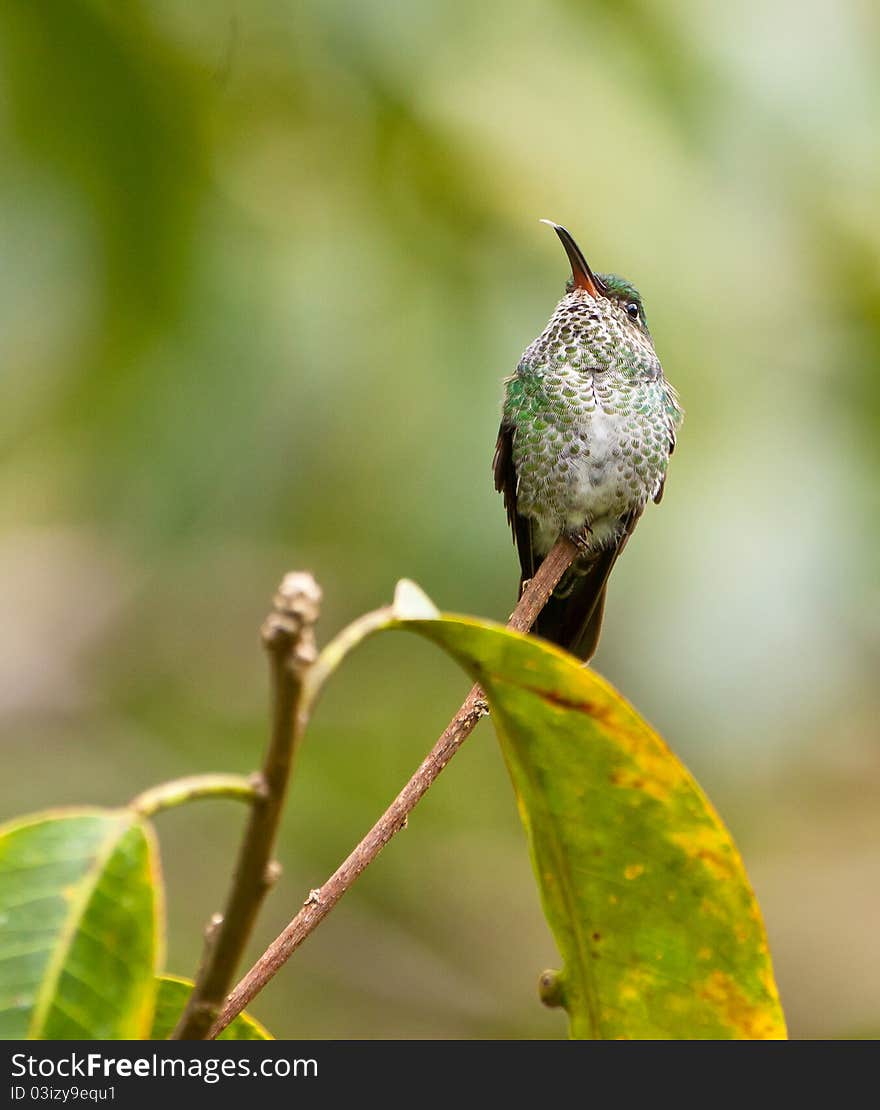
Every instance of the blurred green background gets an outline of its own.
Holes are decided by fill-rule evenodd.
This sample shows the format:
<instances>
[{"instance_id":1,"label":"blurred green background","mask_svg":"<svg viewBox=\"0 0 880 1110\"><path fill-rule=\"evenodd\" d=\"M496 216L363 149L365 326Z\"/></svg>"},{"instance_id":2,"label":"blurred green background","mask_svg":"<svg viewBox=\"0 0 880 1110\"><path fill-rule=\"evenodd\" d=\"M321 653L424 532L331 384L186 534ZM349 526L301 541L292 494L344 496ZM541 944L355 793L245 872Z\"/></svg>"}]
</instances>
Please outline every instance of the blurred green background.
<instances>
[{"instance_id":1,"label":"blurred green background","mask_svg":"<svg viewBox=\"0 0 880 1110\"><path fill-rule=\"evenodd\" d=\"M877 575L880 382L880 14L861 0L725 4L651 0L385 4L323 0L151 4L7 0L0 9L0 604L0 724L3 748L0 817L62 803L119 803L154 782L191 772L253 769L266 736L266 672L256 632L283 571L310 567L324 585L323 639L360 612L388 600L398 576L414 577L442 607L504 619L516 598L517 562L489 471L504 376L551 313L567 274L562 250L539 216L566 223L596 269L624 272L642 289L658 352L688 411L662 507L649 509L615 574L597 666L642 710L695 772L738 838L764 912L793 1036L880 1035L880 683L880 582ZM558 960L539 907L513 799L490 725L483 723L393 844L252 1008L281 1037L561 1037L565 1019L537 1004L536 975ZM280 848L286 875L266 906L252 950L255 955L373 822L443 727L468 684L434 649L389 635L364 647L329 686L301 756ZM239 808L214 802L158 818L169 891L169 969L192 974L204 921L221 903L242 822Z\"/></svg>"}]
</instances>

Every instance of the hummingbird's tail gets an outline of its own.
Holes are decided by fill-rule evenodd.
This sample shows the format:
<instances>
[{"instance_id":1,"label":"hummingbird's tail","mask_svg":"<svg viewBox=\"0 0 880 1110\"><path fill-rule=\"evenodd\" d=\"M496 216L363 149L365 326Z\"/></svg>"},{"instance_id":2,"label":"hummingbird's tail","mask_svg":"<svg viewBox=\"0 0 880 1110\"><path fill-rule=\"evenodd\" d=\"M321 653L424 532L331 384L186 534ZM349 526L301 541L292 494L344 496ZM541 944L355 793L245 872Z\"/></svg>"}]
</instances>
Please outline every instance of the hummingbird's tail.
<instances>
[{"instance_id":1,"label":"hummingbird's tail","mask_svg":"<svg viewBox=\"0 0 880 1110\"><path fill-rule=\"evenodd\" d=\"M602 626L608 578L623 544L603 549L585 572L579 568L572 568L565 576L540 613L533 629L534 633L562 647L588 663L596 650Z\"/></svg>"}]
</instances>

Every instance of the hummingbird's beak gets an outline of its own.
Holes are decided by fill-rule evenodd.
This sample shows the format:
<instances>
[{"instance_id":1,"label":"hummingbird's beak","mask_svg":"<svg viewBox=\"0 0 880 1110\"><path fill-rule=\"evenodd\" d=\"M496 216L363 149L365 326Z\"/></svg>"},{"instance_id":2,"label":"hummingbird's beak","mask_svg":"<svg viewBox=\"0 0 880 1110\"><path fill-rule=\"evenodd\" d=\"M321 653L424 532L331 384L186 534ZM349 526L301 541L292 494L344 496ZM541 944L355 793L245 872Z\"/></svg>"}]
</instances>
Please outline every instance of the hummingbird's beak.
<instances>
[{"instance_id":1,"label":"hummingbird's beak","mask_svg":"<svg viewBox=\"0 0 880 1110\"><path fill-rule=\"evenodd\" d=\"M563 227L550 220L540 220L554 229L562 243L572 268L572 277L574 286L585 290L594 298L605 294L606 290L603 282L593 274L580 249L570 233Z\"/></svg>"}]
</instances>

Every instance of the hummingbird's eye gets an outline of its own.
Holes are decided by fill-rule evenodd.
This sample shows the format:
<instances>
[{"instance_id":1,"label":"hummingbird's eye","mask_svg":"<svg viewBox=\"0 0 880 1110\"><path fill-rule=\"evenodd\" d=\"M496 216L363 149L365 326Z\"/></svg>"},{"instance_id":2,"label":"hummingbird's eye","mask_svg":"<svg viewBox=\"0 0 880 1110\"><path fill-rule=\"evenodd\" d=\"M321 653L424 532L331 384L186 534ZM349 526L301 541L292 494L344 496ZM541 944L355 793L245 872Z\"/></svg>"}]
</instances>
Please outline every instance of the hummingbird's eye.
<instances>
[{"instance_id":1,"label":"hummingbird's eye","mask_svg":"<svg viewBox=\"0 0 880 1110\"><path fill-rule=\"evenodd\" d=\"M636 302L632 301L627 303L626 308L626 313L634 320L638 320L640 313L639 307Z\"/></svg>"}]
</instances>

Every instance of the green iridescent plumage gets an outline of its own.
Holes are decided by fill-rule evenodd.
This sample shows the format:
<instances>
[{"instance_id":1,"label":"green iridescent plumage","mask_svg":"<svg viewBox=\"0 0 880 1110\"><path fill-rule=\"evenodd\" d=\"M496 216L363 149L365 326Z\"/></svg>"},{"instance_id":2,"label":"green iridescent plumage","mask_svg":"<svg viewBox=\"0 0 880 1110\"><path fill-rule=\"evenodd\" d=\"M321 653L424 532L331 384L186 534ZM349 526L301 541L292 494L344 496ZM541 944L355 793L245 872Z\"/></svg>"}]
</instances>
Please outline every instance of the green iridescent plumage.
<instances>
[{"instance_id":1,"label":"green iridescent plumage","mask_svg":"<svg viewBox=\"0 0 880 1110\"><path fill-rule=\"evenodd\" d=\"M588 658L596 648L608 574L649 499L659 501L682 412L673 389L665 380L648 328L639 293L619 275L593 275L567 231L555 225L573 265L573 277L547 326L525 352L514 375L507 379L503 414L494 463L496 487L503 492L520 557L523 581L529 577L563 531L577 541L583 553L542 614L535 631Z\"/></svg>"}]
</instances>

